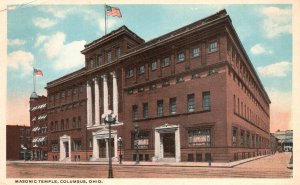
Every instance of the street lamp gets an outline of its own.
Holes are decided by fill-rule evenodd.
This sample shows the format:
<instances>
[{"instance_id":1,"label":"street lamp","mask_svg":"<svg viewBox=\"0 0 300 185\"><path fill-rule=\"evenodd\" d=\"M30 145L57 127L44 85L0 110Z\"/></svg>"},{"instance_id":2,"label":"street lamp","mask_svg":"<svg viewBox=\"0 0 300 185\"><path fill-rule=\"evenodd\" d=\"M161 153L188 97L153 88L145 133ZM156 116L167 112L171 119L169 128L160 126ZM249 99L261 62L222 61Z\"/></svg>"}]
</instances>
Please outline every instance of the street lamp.
<instances>
[{"instance_id":1,"label":"street lamp","mask_svg":"<svg viewBox=\"0 0 300 185\"><path fill-rule=\"evenodd\" d=\"M103 114L102 117L104 120L105 124L108 124L109 128L109 140L108 145L109 149L108 153L109 157L109 163L108 178L113 178L112 162L111 145L111 124L115 124L116 120L116 115L113 114L111 110L108 110L107 114Z\"/></svg>"},{"instance_id":2,"label":"street lamp","mask_svg":"<svg viewBox=\"0 0 300 185\"><path fill-rule=\"evenodd\" d=\"M122 145L122 138L120 137L118 138L119 152L119 164L122 164L122 151L121 153Z\"/></svg>"},{"instance_id":3,"label":"street lamp","mask_svg":"<svg viewBox=\"0 0 300 185\"><path fill-rule=\"evenodd\" d=\"M136 164L139 164L139 146L138 142L139 134L139 126L137 122L135 122L134 126L135 136L135 140L136 154Z\"/></svg>"}]
</instances>

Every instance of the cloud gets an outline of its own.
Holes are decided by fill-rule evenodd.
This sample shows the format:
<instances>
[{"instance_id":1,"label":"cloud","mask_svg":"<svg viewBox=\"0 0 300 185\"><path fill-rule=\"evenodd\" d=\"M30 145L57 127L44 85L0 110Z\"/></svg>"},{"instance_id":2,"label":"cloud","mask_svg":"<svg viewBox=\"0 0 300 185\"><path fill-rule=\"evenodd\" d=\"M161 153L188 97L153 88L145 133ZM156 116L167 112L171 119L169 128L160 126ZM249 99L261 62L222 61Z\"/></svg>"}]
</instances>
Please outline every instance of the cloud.
<instances>
[{"instance_id":1,"label":"cloud","mask_svg":"<svg viewBox=\"0 0 300 185\"><path fill-rule=\"evenodd\" d=\"M64 5L63 8L61 8L57 6L44 6L40 8L41 11L52 14L55 17L60 19L64 19L67 15L75 12L75 9L73 8L66 8Z\"/></svg>"},{"instance_id":2,"label":"cloud","mask_svg":"<svg viewBox=\"0 0 300 185\"><path fill-rule=\"evenodd\" d=\"M271 129L269 129L273 132L277 130L278 129L283 130L292 129L291 120L291 111L292 95L291 91L284 91L273 88L270 88L266 89L271 100L270 111L270 115Z\"/></svg>"},{"instance_id":3,"label":"cloud","mask_svg":"<svg viewBox=\"0 0 300 185\"><path fill-rule=\"evenodd\" d=\"M20 50L16 51L15 51L8 54L8 68L9 68L15 71L18 71L18 74L22 75L20 76L22 77L26 75L31 74L33 69L32 70L32 65L34 61L34 56L29 52L27 52Z\"/></svg>"},{"instance_id":4,"label":"cloud","mask_svg":"<svg viewBox=\"0 0 300 185\"><path fill-rule=\"evenodd\" d=\"M290 62L286 61L282 61L277 63L272 64L262 67L258 67L258 71L262 76L269 77L285 77L290 72L292 68L292 64Z\"/></svg>"},{"instance_id":5,"label":"cloud","mask_svg":"<svg viewBox=\"0 0 300 185\"><path fill-rule=\"evenodd\" d=\"M25 40L17 39L11 39L13 40L9 39L8 41L8 45L11 46L20 46L25 44L27 42Z\"/></svg>"},{"instance_id":6,"label":"cloud","mask_svg":"<svg viewBox=\"0 0 300 185\"><path fill-rule=\"evenodd\" d=\"M263 28L266 34L267 38L272 38L283 34L287 34L292 32L292 13L291 9L283 9L276 7L267 7L263 9L262 10L262 14L266 16L265 20L263 22Z\"/></svg>"},{"instance_id":7,"label":"cloud","mask_svg":"<svg viewBox=\"0 0 300 185\"><path fill-rule=\"evenodd\" d=\"M42 50L46 55L46 57L52 61L53 61L53 68L57 70L70 69L78 67L83 66L84 62L84 55L83 55L79 52L84 49L84 46L87 42L83 40L70 42L71 43L65 43L66 39L66 35L62 32L58 32L54 34L49 36L42 35L38 35L36 43L37 46L41 45Z\"/></svg>"},{"instance_id":8,"label":"cloud","mask_svg":"<svg viewBox=\"0 0 300 185\"><path fill-rule=\"evenodd\" d=\"M48 18L43 18L37 17L39 18L35 18L33 21L34 25L40 28L48 28L53 26L57 24L57 22L53 20L51 20Z\"/></svg>"},{"instance_id":9,"label":"cloud","mask_svg":"<svg viewBox=\"0 0 300 185\"><path fill-rule=\"evenodd\" d=\"M255 45L250 49L251 53L255 55L266 54L271 54L273 53L272 50L268 50L261 44L257 44Z\"/></svg>"}]
</instances>

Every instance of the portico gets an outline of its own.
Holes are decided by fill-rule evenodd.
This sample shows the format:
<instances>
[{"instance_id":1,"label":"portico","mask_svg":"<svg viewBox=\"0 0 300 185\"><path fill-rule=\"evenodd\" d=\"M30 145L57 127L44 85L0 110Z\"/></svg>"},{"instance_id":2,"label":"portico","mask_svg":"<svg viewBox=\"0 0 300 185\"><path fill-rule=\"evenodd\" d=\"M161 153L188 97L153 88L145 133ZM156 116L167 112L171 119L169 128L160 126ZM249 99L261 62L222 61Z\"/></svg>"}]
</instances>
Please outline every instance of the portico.
<instances>
[{"instance_id":1,"label":"portico","mask_svg":"<svg viewBox=\"0 0 300 185\"><path fill-rule=\"evenodd\" d=\"M60 161L71 161L71 137L66 135L64 135L60 137Z\"/></svg>"}]
</instances>

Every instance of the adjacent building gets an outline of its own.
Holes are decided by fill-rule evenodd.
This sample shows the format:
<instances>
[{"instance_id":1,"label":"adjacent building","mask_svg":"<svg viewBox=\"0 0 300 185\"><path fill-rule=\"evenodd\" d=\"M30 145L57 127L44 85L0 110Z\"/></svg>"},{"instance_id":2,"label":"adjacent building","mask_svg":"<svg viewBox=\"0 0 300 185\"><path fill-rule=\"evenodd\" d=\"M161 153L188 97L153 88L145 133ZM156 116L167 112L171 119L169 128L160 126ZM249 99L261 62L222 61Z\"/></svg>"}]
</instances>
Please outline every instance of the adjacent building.
<instances>
[{"instance_id":1,"label":"adjacent building","mask_svg":"<svg viewBox=\"0 0 300 185\"><path fill-rule=\"evenodd\" d=\"M43 96L38 96L34 91L31 95L30 100L30 126L31 130L32 146L31 150L32 152L32 159L35 160L47 160L48 158L48 139L47 134L48 130L47 113L47 97Z\"/></svg>"},{"instance_id":2,"label":"adjacent building","mask_svg":"<svg viewBox=\"0 0 300 185\"><path fill-rule=\"evenodd\" d=\"M30 128L29 126L21 125L6 125L6 160L20 160L25 158L26 159L30 159L31 156L30 151L31 145Z\"/></svg>"},{"instance_id":3,"label":"adjacent building","mask_svg":"<svg viewBox=\"0 0 300 185\"><path fill-rule=\"evenodd\" d=\"M48 83L46 88L48 93L47 106L48 142L49 147L48 160L72 161L91 161L108 160L108 130L101 116L112 110L117 117L117 121L112 127L112 151L114 160L118 160L118 153L122 150L123 160L135 160L137 156L136 150L138 146L140 160L157 162L162 161L232 161L270 153L270 114L269 110L270 100L233 26L227 11L223 10L217 13L147 42L124 26L86 45L82 52L85 56L85 67ZM121 137L123 141L122 147L118 147L117 139ZM134 129L138 127L138 136Z\"/></svg>"},{"instance_id":4,"label":"adjacent building","mask_svg":"<svg viewBox=\"0 0 300 185\"><path fill-rule=\"evenodd\" d=\"M275 132L274 135L277 138L278 142L278 150L281 151L292 151L293 149L293 130L290 130L282 131L279 130Z\"/></svg>"}]
</instances>

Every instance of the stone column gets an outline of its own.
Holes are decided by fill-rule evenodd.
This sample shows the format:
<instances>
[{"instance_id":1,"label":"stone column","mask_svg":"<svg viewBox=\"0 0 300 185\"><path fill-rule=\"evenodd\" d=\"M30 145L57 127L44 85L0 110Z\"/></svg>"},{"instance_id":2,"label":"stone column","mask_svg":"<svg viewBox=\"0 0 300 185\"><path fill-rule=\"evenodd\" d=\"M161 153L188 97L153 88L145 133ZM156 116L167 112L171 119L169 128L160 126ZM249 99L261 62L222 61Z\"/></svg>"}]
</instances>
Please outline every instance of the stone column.
<instances>
[{"instance_id":1,"label":"stone column","mask_svg":"<svg viewBox=\"0 0 300 185\"><path fill-rule=\"evenodd\" d=\"M91 85L89 81L87 81L87 91L86 89L87 93L87 127L92 126L92 96L91 89Z\"/></svg>"},{"instance_id":2,"label":"stone column","mask_svg":"<svg viewBox=\"0 0 300 185\"><path fill-rule=\"evenodd\" d=\"M107 79L107 75L103 75L101 76L103 80L103 102L104 110L104 114L107 114L108 112L108 90Z\"/></svg>"},{"instance_id":3,"label":"stone column","mask_svg":"<svg viewBox=\"0 0 300 185\"><path fill-rule=\"evenodd\" d=\"M108 139L105 139L106 147L106 156L107 160L109 157L108 150L109 152Z\"/></svg>"},{"instance_id":4,"label":"stone column","mask_svg":"<svg viewBox=\"0 0 300 185\"><path fill-rule=\"evenodd\" d=\"M95 160L99 158L99 146L97 142L96 136L93 136L93 158L92 156L93 160Z\"/></svg>"},{"instance_id":5,"label":"stone column","mask_svg":"<svg viewBox=\"0 0 300 185\"><path fill-rule=\"evenodd\" d=\"M117 148L118 150L117 136L117 134L115 134L114 137L114 158L117 159L118 157Z\"/></svg>"},{"instance_id":6,"label":"stone column","mask_svg":"<svg viewBox=\"0 0 300 185\"><path fill-rule=\"evenodd\" d=\"M95 96L95 125L100 125L100 117L99 102L99 88L98 79L97 77L92 80L94 80Z\"/></svg>"},{"instance_id":7,"label":"stone column","mask_svg":"<svg viewBox=\"0 0 300 185\"><path fill-rule=\"evenodd\" d=\"M156 129L155 132L155 156L153 157L157 158L152 160L155 161L159 159L160 157L160 134Z\"/></svg>"},{"instance_id":8,"label":"stone column","mask_svg":"<svg viewBox=\"0 0 300 185\"><path fill-rule=\"evenodd\" d=\"M65 146L61 138L60 140L60 160L64 160L66 158L65 151Z\"/></svg>"},{"instance_id":9,"label":"stone column","mask_svg":"<svg viewBox=\"0 0 300 185\"><path fill-rule=\"evenodd\" d=\"M118 119L118 90L117 83L116 72L114 71L115 72L111 72L111 74L113 78L113 113L117 116L116 119L117 121Z\"/></svg>"},{"instance_id":10,"label":"stone column","mask_svg":"<svg viewBox=\"0 0 300 185\"><path fill-rule=\"evenodd\" d=\"M180 162L181 160L180 144L180 137L179 126L178 128L175 132L175 158L176 162Z\"/></svg>"}]
</instances>

